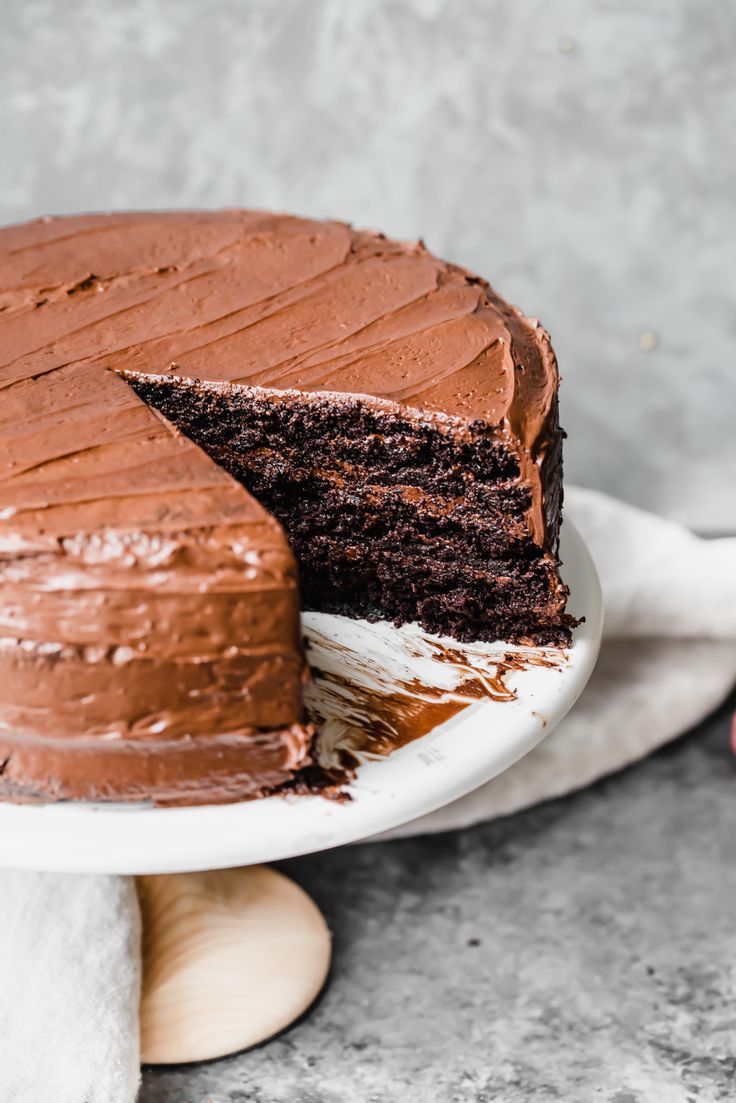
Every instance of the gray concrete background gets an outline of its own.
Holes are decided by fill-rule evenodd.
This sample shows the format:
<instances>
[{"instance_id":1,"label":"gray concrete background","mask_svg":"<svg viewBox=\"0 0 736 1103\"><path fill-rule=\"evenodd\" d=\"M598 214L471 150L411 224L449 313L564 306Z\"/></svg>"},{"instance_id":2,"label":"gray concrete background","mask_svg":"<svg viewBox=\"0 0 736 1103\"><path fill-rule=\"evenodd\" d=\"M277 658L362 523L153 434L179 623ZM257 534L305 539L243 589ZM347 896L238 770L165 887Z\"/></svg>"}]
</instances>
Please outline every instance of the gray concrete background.
<instances>
[{"instance_id":1,"label":"gray concrete background","mask_svg":"<svg viewBox=\"0 0 736 1103\"><path fill-rule=\"evenodd\" d=\"M438 836L344 848L283 863L283 868L314 896L335 933L333 976L325 994L309 1016L269 1044L218 1062L171 1069L146 1069L140 1103L726 1103L735 1099L736 871L733 860L734 782L727 706L696 731L641 764L586 791L497 822Z\"/></svg>"},{"instance_id":2,"label":"gray concrete background","mask_svg":"<svg viewBox=\"0 0 736 1103\"><path fill-rule=\"evenodd\" d=\"M0 5L0 222L45 213L121 207L256 205L345 218L407 237L422 235L435 250L478 270L551 329L565 378L563 416L569 431L568 475L709 531L736 529L736 368L734 357L736 270L736 69L736 6L728 0L193 0L1 0Z\"/></svg>"}]
</instances>

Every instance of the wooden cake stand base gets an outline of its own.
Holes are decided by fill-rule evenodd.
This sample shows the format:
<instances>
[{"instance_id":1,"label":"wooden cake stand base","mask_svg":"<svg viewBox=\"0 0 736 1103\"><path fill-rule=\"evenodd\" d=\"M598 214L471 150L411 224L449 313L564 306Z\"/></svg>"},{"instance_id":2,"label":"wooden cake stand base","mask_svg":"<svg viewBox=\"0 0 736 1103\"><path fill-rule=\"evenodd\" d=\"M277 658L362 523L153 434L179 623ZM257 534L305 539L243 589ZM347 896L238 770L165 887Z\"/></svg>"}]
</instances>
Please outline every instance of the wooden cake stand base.
<instances>
[{"instance_id":1,"label":"wooden cake stand base","mask_svg":"<svg viewBox=\"0 0 736 1103\"><path fill-rule=\"evenodd\" d=\"M284 1029L304 1013L322 989L330 966L331 936L322 914L308 895L287 877L262 865L220 871L138 877L137 881L143 921L143 985L141 1005L141 1062L148 1064L177 1064L218 1058L263 1042Z\"/></svg>"}]
</instances>

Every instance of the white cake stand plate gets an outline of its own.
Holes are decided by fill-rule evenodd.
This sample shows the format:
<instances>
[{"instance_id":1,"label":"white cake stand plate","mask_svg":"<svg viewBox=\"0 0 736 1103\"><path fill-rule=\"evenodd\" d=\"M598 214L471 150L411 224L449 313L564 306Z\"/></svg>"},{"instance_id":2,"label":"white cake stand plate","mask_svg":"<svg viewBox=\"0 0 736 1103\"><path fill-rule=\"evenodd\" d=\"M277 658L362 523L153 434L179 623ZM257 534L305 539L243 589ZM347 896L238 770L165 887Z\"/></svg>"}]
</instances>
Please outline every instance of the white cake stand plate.
<instances>
[{"instance_id":1,"label":"white cake stand plate","mask_svg":"<svg viewBox=\"0 0 736 1103\"><path fill-rule=\"evenodd\" d=\"M369 837L429 813L491 779L527 753L551 731L575 702L592 672L599 648L602 618L600 589L593 565L579 534L566 522L561 543L564 576L571 589L570 611L583 620L568 651L514 647L504 644L463 646L417 629L306 613L304 624L313 679L308 706L320 724L322 760L360 762L344 803L317 796L278 797L227 805L161 809L145 806L78 803L22 806L0 803L0 866L62 872L137 874L143 916L143 986L141 1006L141 1051L144 1062L167 1064L219 1057L266 1040L298 1018L316 997L330 968L330 934L317 908L298 886L261 863L329 848Z\"/></svg>"},{"instance_id":2,"label":"white cake stand plate","mask_svg":"<svg viewBox=\"0 0 736 1103\"><path fill-rule=\"evenodd\" d=\"M83 873L155 874L218 869L272 861L362 840L424 815L460 797L505 770L549 734L574 703L590 677L598 652L602 622L600 589L592 561L577 531L566 521L562 535L563 574L571 590L569 611L584 618L567 653L499 644L465 646L423 633L414 626L402 628L322 614L305 614L304 625L314 677L310 706L322 722L326 757L352 746L361 764L349 788L350 800L342 803L319 796L280 796L234 804L161 809L140 805L69 803L49 805L0 804L0 866ZM378 736L385 747L426 729L426 733L388 754L372 755L361 749L367 732Z\"/></svg>"}]
</instances>

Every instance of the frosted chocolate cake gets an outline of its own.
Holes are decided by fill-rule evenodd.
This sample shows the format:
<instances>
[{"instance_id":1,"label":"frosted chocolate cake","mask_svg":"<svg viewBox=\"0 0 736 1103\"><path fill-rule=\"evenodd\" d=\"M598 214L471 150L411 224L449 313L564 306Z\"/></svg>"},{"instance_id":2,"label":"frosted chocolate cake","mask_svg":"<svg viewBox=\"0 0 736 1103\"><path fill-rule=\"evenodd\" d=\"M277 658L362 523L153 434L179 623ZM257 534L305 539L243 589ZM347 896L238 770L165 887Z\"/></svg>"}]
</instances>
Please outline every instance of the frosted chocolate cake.
<instances>
[{"instance_id":1,"label":"frosted chocolate cake","mask_svg":"<svg viewBox=\"0 0 736 1103\"><path fill-rule=\"evenodd\" d=\"M473 275L432 256L421 243L396 242L340 224L248 211L98 215L45 219L0 231L0 797L13 800L104 799L189 803L244 799L294 785L310 771L314 733L301 700L306 670L299 634L299 607L404 622L457 638L565 645L572 629L557 557L561 499L561 438L557 415L558 373L547 334Z\"/></svg>"}]
</instances>

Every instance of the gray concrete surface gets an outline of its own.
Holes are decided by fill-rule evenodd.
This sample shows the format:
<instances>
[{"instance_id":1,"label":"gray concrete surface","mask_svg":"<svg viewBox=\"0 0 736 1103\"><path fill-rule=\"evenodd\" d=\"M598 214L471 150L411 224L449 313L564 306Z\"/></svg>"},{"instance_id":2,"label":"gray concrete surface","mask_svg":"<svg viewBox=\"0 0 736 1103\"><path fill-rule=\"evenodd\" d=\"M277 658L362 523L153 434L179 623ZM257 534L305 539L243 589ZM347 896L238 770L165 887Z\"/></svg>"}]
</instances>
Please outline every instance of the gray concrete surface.
<instances>
[{"instance_id":1,"label":"gray concrete surface","mask_svg":"<svg viewBox=\"0 0 736 1103\"><path fill-rule=\"evenodd\" d=\"M733 1099L736 1092L736 898L734 762L729 746L729 712L736 707L736 697L705 725L643 763L584 792L481 827L435 837L346 848L282 864L284 869L310 892L323 909L336 936L332 982L310 1015L270 1044L219 1062L169 1070L146 1069L141 1103L561 1103L711 1103Z\"/></svg>"},{"instance_id":2,"label":"gray concrete surface","mask_svg":"<svg viewBox=\"0 0 736 1103\"><path fill-rule=\"evenodd\" d=\"M405 237L424 235L432 247L490 277L506 295L541 316L553 334L565 378L563 416L570 433L567 453L570 478L609 490L710 532L736 529L736 459L733 291L736 286L736 67L736 5L725 0L433 0L206 0L2 0L0 10L0 223L44 213L119 207L257 205L346 218Z\"/></svg>"}]
</instances>

